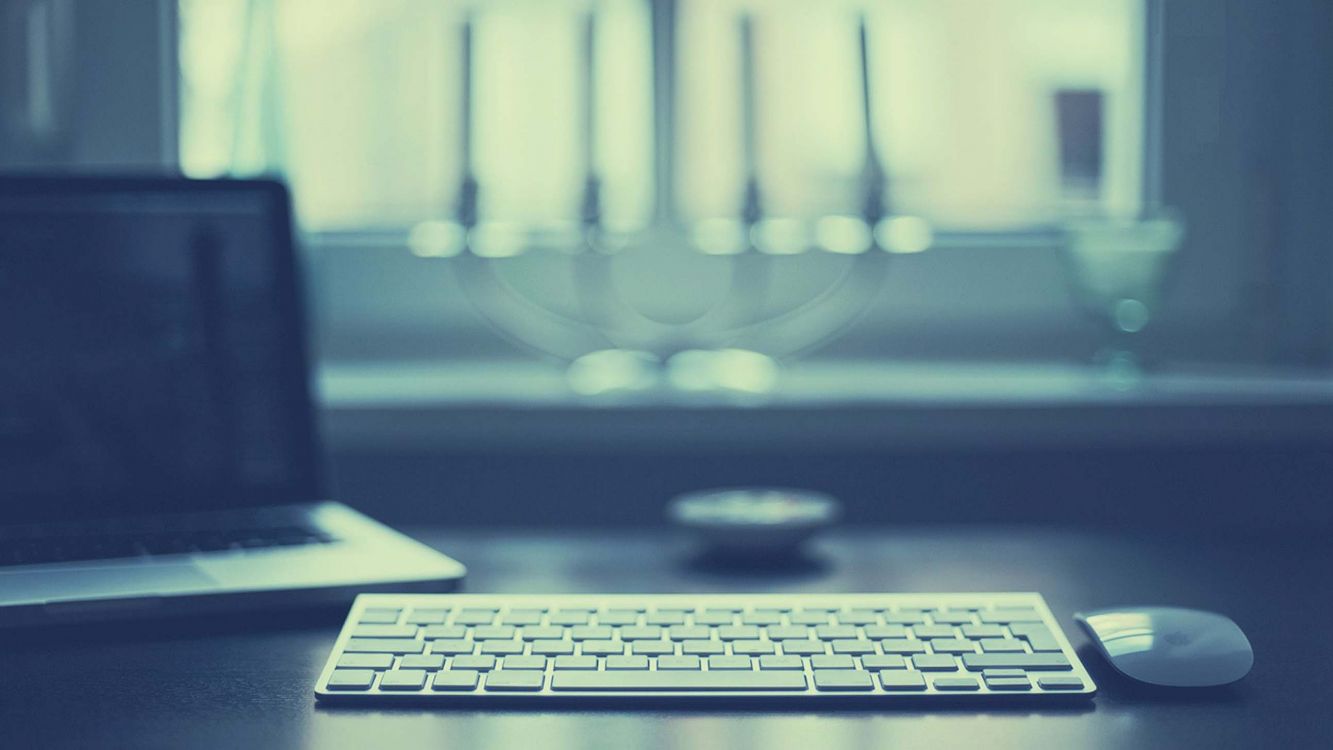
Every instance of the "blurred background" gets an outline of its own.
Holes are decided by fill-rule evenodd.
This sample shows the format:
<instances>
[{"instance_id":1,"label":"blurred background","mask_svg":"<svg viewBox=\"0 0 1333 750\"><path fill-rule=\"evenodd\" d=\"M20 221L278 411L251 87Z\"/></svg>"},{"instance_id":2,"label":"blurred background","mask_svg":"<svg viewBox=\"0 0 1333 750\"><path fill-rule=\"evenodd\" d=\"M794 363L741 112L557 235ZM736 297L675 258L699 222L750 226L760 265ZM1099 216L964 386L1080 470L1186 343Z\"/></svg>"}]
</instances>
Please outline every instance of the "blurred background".
<instances>
[{"instance_id":1,"label":"blurred background","mask_svg":"<svg viewBox=\"0 0 1333 750\"><path fill-rule=\"evenodd\" d=\"M763 483L815 487L843 498L849 520L872 523L993 521L1237 527L1333 526L1333 3L1312 0L624 0L0 0L0 169L8 171L180 171L195 178L279 174L293 190L307 267L324 422L336 497L388 521L605 526L660 523L667 498L702 486Z\"/></svg>"}]
</instances>

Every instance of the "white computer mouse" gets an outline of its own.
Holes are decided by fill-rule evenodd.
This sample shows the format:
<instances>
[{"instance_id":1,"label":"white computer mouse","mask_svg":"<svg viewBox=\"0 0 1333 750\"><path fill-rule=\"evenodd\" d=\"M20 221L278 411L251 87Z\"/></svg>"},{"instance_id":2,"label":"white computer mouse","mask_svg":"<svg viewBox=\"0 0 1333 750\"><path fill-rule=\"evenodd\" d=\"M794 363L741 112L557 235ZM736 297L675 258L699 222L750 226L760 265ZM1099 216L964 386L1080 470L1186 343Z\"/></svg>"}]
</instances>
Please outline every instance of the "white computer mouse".
<instances>
[{"instance_id":1,"label":"white computer mouse","mask_svg":"<svg viewBox=\"0 0 1333 750\"><path fill-rule=\"evenodd\" d=\"M1121 673L1133 679L1154 685L1177 687L1207 687L1224 685L1243 678L1253 666L1253 652L1248 639L1236 623L1224 615L1206 611L1169 607L1121 607L1076 614L1075 618L1085 630L1109 662Z\"/></svg>"}]
</instances>

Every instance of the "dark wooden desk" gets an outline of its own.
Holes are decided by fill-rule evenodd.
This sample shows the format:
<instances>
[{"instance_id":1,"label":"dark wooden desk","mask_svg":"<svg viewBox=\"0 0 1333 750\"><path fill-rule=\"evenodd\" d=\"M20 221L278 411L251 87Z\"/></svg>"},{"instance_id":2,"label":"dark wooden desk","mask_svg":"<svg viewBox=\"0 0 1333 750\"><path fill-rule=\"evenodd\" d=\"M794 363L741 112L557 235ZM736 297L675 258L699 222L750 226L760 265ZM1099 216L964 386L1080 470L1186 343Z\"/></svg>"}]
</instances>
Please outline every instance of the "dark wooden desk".
<instances>
[{"instance_id":1,"label":"dark wooden desk","mask_svg":"<svg viewBox=\"0 0 1333 750\"><path fill-rule=\"evenodd\" d=\"M1113 535L987 527L967 530L929 529L838 536L819 545L828 562L767 575L710 573L684 563L681 547L663 535L614 533L580 535L443 533L417 528L416 534L465 561L472 570L467 589L478 592L622 592L1036 590L1043 592L1101 687L1101 694L1083 710L992 709L938 712L746 713L725 711L502 713L326 709L316 706L310 691L342 619L339 612L102 627L86 626L4 634L0 644L0 747L102 747L530 748L534 750L593 747L714 748L882 748L895 746L1068 748L1225 747L1333 747L1333 640L1329 635L1333 547L1326 540L1121 538ZM1231 614L1248 633L1258 654L1252 675L1233 687L1190 694L1143 690L1109 672L1068 617L1078 609L1125 603L1169 603L1213 609Z\"/></svg>"}]
</instances>

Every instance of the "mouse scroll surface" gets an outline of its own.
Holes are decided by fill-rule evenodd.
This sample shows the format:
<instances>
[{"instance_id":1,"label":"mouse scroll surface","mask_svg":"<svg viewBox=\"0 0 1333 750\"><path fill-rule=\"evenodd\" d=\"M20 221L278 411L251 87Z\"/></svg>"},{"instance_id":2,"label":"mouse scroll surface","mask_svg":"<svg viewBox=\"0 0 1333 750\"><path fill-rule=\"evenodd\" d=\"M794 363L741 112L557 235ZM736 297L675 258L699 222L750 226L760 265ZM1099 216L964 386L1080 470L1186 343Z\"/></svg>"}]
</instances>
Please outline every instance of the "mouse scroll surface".
<instances>
[{"instance_id":1,"label":"mouse scroll surface","mask_svg":"<svg viewBox=\"0 0 1333 750\"><path fill-rule=\"evenodd\" d=\"M1220 614L1190 609L1159 607L1109 609L1075 616L1111 664L1126 676L1150 684L1179 687L1204 687L1228 684L1246 676L1253 663L1253 653L1247 637L1234 622Z\"/></svg>"}]
</instances>

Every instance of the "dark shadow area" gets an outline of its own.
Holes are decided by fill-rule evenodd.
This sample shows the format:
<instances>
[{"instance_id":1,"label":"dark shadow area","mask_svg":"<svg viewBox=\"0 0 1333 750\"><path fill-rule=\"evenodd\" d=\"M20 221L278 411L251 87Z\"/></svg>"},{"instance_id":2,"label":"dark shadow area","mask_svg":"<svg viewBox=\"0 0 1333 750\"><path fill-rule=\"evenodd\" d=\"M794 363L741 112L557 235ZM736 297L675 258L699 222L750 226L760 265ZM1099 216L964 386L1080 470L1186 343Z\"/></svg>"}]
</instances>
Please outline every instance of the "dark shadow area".
<instances>
[{"instance_id":1,"label":"dark shadow area","mask_svg":"<svg viewBox=\"0 0 1333 750\"><path fill-rule=\"evenodd\" d=\"M262 613L168 617L119 622L54 624L40 627L15 628L5 631L5 638L0 640L0 652L19 653L33 649L58 650L84 647L91 644L167 642L233 636L245 636L310 631L325 631L329 633L330 643L347 616L347 605L339 604L283 611L266 611Z\"/></svg>"},{"instance_id":2,"label":"dark shadow area","mask_svg":"<svg viewBox=\"0 0 1333 750\"><path fill-rule=\"evenodd\" d=\"M336 474L335 497L385 522L407 524L446 524L451 527L638 528L664 525L663 507L673 496L702 489L741 485L801 486L829 493L843 504L843 525L1033 523L1142 531L1176 530L1281 531L1304 536L1333 528L1333 472L1327 471L1333 446L1255 444L1121 447L1064 445L1043 447L940 450L891 449L826 452L805 449L722 451L683 448L671 451L572 450L438 451L395 452L336 451L331 461Z\"/></svg>"},{"instance_id":3,"label":"dark shadow area","mask_svg":"<svg viewBox=\"0 0 1333 750\"><path fill-rule=\"evenodd\" d=\"M1139 682L1120 673L1112 667L1094 646L1086 645L1077 649L1078 656L1098 686L1100 699L1122 705L1163 705L1196 706L1238 704L1246 702L1248 695L1244 680L1228 685L1204 688L1182 688L1158 686Z\"/></svg>"},{"instance_id":4,"label":"dark shadow area","mask_svg":"<svg viewBox=\"0 0 1333 750\"><path fill-rule=\"evenodd\" d=\"M795 548L779 553L760 555L737 554L715 549L698 549L688 552L679 559L678 567L691 575L740 582L751 580L770 582L777 580L803 581L821 577L833 571L833 561L828 557L804 548Z\"/></svg>"}]
</instances>

